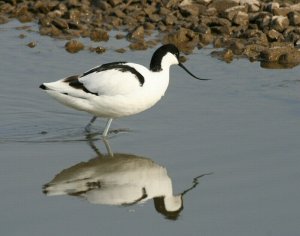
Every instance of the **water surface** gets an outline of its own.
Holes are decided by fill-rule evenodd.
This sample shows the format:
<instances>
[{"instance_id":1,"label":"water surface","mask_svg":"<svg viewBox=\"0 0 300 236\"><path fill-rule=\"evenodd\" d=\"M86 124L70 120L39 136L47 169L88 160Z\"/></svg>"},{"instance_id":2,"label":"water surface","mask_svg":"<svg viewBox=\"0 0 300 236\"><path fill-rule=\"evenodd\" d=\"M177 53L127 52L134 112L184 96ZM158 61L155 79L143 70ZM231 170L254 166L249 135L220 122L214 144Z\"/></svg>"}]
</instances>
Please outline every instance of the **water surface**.
<instances>
[{"instance_id":1,"label":"water surface","mask_svg":"<svg viewBox=\"0 0 300 236\"><path fill-rule=\"evenodd\" d=\"M148 65L154 49L141 52L114 53L114 49L126 46L127 42L112 40L105 44L109 49L106 54L100 55L84 51L77 54L68 54L63 48L65 42L13 29L17 22L1 25L0 50L1 59L0 114L0 181L1 187L0 235L198 235L297 235L300 231L300 190L298 186L300 178L299 140L300 134L300 67L286 70L268 70L260 68L259 63L251 63L246 60L237 60L229 65L209 57L210 49L196 51L185 64L193 73L204 78L211 78L210 82L191 79L180 67L172 66L170 86L164 98L154 108L135 116L113 121L112 129L126 128L131 131L113 135L109 142L113 153L127 163L133 163L124 176L132 175L134 188L115 187L121 176L118 167L107 172L117 179L113 182L114 191L124 190L122 196L136 192L136 205L132 199L125 204L90 203L82 194L70 194L70 187L63 188L63 194L56 196L48 196L43 193L43 186L51 181L56 175L73 167L91 165L92 170L98 166L92 163L101 155L108 159L109 154L101 140L88 141L83 128L92 116L64 107L53 100L37 87L43 82L51 81L71 75L81 73L96 65L121 59ZM170 218L155 207L156 188L151 193L149 185L156 180L167 183L161 190L177 196L192 188L182 198L183 207L175 218ZM106 122L100 119L95 122L93 132L100 133ZM104 183L97 180L82 184L95 190ZM32 49L24 46L32 40L37 40L37 47ZM20 33L28 35L24 40L17 37ZM155 175L149 174L150 166L154 168Z\"/></svg>"}]
</instances>

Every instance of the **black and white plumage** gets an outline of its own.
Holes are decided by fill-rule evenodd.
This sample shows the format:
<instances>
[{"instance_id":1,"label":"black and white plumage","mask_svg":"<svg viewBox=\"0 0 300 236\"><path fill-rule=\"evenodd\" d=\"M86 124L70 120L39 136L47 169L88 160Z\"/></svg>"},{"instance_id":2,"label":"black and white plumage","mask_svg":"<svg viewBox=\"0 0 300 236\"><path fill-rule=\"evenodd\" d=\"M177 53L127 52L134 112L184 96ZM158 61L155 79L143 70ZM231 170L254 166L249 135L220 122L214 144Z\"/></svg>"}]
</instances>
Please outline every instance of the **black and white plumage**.
<instances>
[{"instance_id":1,"label":"black and white plumage","mask_svg":"<svg viewBox=\"0 0 300 236\"><path fill-rule=\"evenodd\" d=\"M79 76L71 76L54 82L44 83L39 87L45 91L51 96L64 105L93 114L93 118L87 127L98 117L109 118L102 136L107 136L112 119L136 114L148 109L157 103L165 93L169 83L169 72L170 66L176 64L180 66L192 76L200 80L207 80L201 79L195 76L184 67L179 61L179 50L173 44L168 44L162 46L155 51L152 57L149 69L139 64L124 62L114 62L101 65L91 69Z\"/></svg>"}]
</instances>

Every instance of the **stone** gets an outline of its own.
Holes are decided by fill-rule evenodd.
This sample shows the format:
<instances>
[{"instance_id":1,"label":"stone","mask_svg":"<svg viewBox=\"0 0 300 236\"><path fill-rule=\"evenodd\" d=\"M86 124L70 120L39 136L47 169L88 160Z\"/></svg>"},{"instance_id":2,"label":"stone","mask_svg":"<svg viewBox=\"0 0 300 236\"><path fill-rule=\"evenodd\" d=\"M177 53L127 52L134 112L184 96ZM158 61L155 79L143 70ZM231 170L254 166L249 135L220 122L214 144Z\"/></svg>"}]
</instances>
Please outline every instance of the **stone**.
<instances>
[{"instance_id":1,"label":"stone","mask_svg":"<svg viewBox=\"0 0 300 236\"><path fill-rule=\"evenodd\" d=\"M300 26L300 13L295 12L292 12L288 13L288 16L290 24L294 26Z\"/></svg>"},{"instance_id":2,"label":"stone","mask_svg":"<svg viewBox=\"0 0 300 236\"><path fill-rule=\"evenodd\" d=\"M35 46L37 45L36 41L32 41L28 43L27 46L31 48L37 47Z\"/></svg>"},{"instance_id":3,"label":"stone","mask_svg":"<svg viewBox=\"0 0 300 236\"><path fill-rule=\"evenodd\" d=\"M211 52L211 56L214 57L218 58L220 60L224 61L228 63L232 62L234 55L232 51L233 50L227 49L222 50L224 51L215 51Z\"/></svg>"},{"instance_id":4,"label":"stone","mask_svg":"<svg viewBox=\"0 0 300 236\"><path fill-rule=\"evenodd\" d=\"M107 31L100 29L95 29L90 32L90 39L93 41L99 42L100 41L108 41L109 39L109 35Z\"/></svg>"},{"instance_id":5,"label":"stone","mask_svg":"<svg viewBox=\"0 0 300 236\"><path fill-rule=\"evenodd\" d=\"M269 11L267 12L273 13L274 9L276 9L280 8L280 4L277 2L271 2L267 3L264 7L264 10Z\"/></svg>"},{"instance_id":6,"label":"stone","mask_svg":"<svg viewBox=\"0 0 300 236\"><path fill-rule=\"evenodd\" d=\"M145 41L144 40L142 41L135 42L130 44L129 47L131 50L146 50L148 47Z\"/></svg>"},{"instance_id":7,"label":"stone","mask_svg":"<svg viewBox=\"0 0 300 236\"><path fill-rule=\"evenodd\" d=\"M76 53L83 49L84 49L84 45L80 42L76 40L72 40L68 41L65 45L66 52L67 50L70 53Z\"/></svg>"},{"instance_id":8,"label":"stone","mask_svg":"<svg viewBox=\"0 0 300 236\"><path fill-rule=\"evenodd\" d=\"M268 30L267 34L269 41L273 42L276 41L283 41L284 39L283 35L277 31L273 29L269 31Z\"/></svg>"},{"instance_id":9,"label":"stone","mask_svg":"<svg viewBox=\"0 0 300 236\"><path fill-rule=\"evenodd\" d=\"M57 27L57 28L62 30L70 28L69 27L68 22L65 20L61 18L56 18L52 20L52 24Z\"/></svg>"},{"instance_id":10,"label":"stone","mask_svg":"<svg viewBox=\"0 0 300 236\"><path fill-rule=\"evenodd\" d=\"M258 12L260 9L261 4L259 0L240 0L240 4L243 5L247 5L248 7L248 12Z\"/></svg>"},{"instance_id":11,"label":"stone","mask_svg":"<svg viewBox=\"0 0 300 236\"><path fill-rule=\"evenodd\" d=\"M216 12L221 13L225 11L225 10L239 5L239 3L233 0L213 0L215 1L211 1L213 2L207 6L209 7L213 7L218 11Z\"/></svg>"},{"instance_id":12,"label":"stone","mask_svg":"<svg viewBox=\"0 0 300 236\"><path fill-rule=\"evenodd\" d=\"M221 16L225 17L226 18L231 21L232 21L234 17L235 17L237 13L242 12L247 12L247 9L245 5L240 5L242 6L235 6L227 9L223 12L221 12Z\"/></svg>"},{"instance_id":13,"label":"stone","mask_svg":"<svg viewBox=\"0 0 300 236\"><path fill-rule=\"evenodd\" d=\"M0 17L0 24L4 24L8 22L9 21L8 17L3 14L1 14Z\"/></svg>"},{"instance_id":14,"label":"stone","mask_svg":"<svg viewBox=\"0 0 300 236\"><path fill-rule=\"evenodd\" d=\"M271 22L271 27L279 32L283 32L289 25L289 21L287 17L283 16L273 16Z\"/></svg>"},{"instance_id":15,"label":"stone","mask_svg":"<svg viewBox=\"0 0 300 236\"><path fill-rule=\"evenodd\" d=\"M249 23L249 17L247 13L240 11L234 16L233 21L233 23L237 25L243 26L247 26Z\"/></svg>"},{"instance_id":16,"label":"stone","mask_svg":"<svg viewBox=\"0 0 300 236\"><path fill-rule=\"evenodd\" d=\"M199 5L194 4L184 5L180 4L179 7L180 13L181 13L183 17L187 17L192 15L193 16L198 16L199 14L199 7L198 7Z\"/></svg>"},{"instance_id":17,"label":"stone","mask_svg":"<svg viewBox=\"0 0 300 236\"><path fill-rule=\"evenodd\" d=\"M166 43L171 43L177 46L179 50L184 52L187 53L191 53L193 50L197 45L199 41L199 36L193 31L189 29L181 27L178 31L176 31L164 36L163 41L166 45Z\"/></svg>"},{"instance_id":18,"label":"stone","mask_svg":"<svg viewBox=\"0 0 300 236\"><path fill-rule=\"evenodd\" d=\"M288 53L282 54L279 58L279 63L284 64L289 64L294 66L300 64L300 50L295 49L293 50Z\"/></svg>"},{"instance_id":19,"label":"stone","mask_svg":"<svg viewBox=\"0 0 300 236\"><path fill-rule=\"evenodd\" d=\"M129 41L130 40L140 40L144 39L144 32L145 34L143 26L138 26L138 27L133 30L133 31L128 34Z\"/></svg>"},{"instance_id":20,"label":"stone","mask_svg":"<svg viewBox=\"0 0 300 236\"><path fill-rule=\"evenodd\" d=\"M266 49L260 53L260 56L262 59L263 60L271 62L276 62L279 60L280 56L287 54L293 51L294 48L291 46L287 44L286 45L273 47Z\"/></svg>"},{"instance_id":21,"label":"stone","mask_svg":"<svg viewBox=\"0 0 300 236\"><path fill-rule=\"evenodd\" d=\"M123 48L120 48L115 50L117 53L125 53L126 51L127 50Z\"/></svg>"},{"instance_id":22,"label":"stone","mask_svg":"<svg viewBox=\"0 0 300 236\"><path fill-rule=\"evenodd\" d=\"M96 46L98 47L91 47L88 49L92 52L96 52L97 54L101 54L105 52L107 50L105 48L101 46Z\"/></svg>"},{"instance_id":23,"label":"stone","mask_svg":"<svg viewBox=\"0 0 300 236\"><path fill-rule=\"evenodd\" d=\"M244 51L243 50L243 55L247 56L250 60L257 60L259 58L262 51L266 50L267 47L257 44L248 44L247 46L246 44Z\"/></svg>"}]
</instances>

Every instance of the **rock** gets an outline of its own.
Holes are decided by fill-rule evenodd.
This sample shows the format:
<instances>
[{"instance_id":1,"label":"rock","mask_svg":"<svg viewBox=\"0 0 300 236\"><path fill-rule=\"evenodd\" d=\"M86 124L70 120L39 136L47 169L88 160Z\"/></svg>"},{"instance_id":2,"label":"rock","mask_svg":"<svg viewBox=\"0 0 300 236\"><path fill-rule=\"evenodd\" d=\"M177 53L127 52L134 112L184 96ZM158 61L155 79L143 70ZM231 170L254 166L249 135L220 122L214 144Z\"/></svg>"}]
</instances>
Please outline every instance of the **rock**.
<instances>
[{"instance_id":1,"label":"rock","mask_svg":"<svg viewBox=\"0 0 300 236\"><path fill-rule=\"evenodd\" d=\"M100 41L108 41L109 39L109 35L107 31L100 29L95 29L90 32L90 39L93 41L99 42Z\"/></svg>"},{"instance_id":2,"label":"rock","mask_svg":"<svg viewBox=\"0 0 300 236\"><path fill-rule=\"evenodd\" d=\"M246 45L244 51L243 50L243 55L247 56L251 61L253 60L257 60L259 57L262 51L266 50L267 48L267 47L257 44L248 44L250 45Z\"/></svg>"},{"instance_id":3,"label":"rock","mask_svg":"<svg viewBox=\"0 0 300 236\"><path fill-rule=\"evenodd\" d=\"M116 34L115 38L118 40L123 39L126 37L124 34Z\"/></svg>"},{"instance_id":4,"label":"rock","mask_svg":"<svg viewBox=\"0 0 300 236\"><path fill-rule=\"evenodd\" d=\"M18 36L20 39L23 39L27 36L25 34L21 34Z\"/></svg>"},{"instance_id":5,"label":"rock","mask_svg":"<svg viewBox=\"0 0 300 236\"><path fill-rule=\"evenodd\" d=\"M68 41L65 45L65 49L70 53L76 53L81 50L84 49L84 45L80 42L76 40L72 40Z\"/></svg>"},{"instance_id":6,"label":"rock","mask_svg":"<svg viewBox=\"0 0 300 236\"><path fill-rule=\"evenodd\" d=\"M248 9L248 12L256 12L260 10L260 5L261 5L259 0L240 0L240 4L243 5L247 5Z\"/></svg>"},{"instance_id":7,"label":"rock","mask_svg":"<svg viewBox=\"0 0 300 236\"><path fill-rule=\"evenodd\" d=\"M229 49L232 50L233 54L238 55L244 54L243 53L245 49L245 43L241 40L235 40L230 44Z\"/></svg>"},{"instance_id":8,"label":"rock","mask_svg":"<svg viewBox=\"0 0 300 236\"><path fill-rule=\"evenodd\" d=\"M6 15L1 14L0 17L0 24L4 24L8 22L9 21L8 17L4 16Z\"/></svg>"},{"instance_id":9,"label":"rock","mask_svg":"<svg viewBox=\"0 0 300 236\"><path fill-rule=\"evenodd\" d=\"M186 5L184 4L180 4L179 7L180 13L181 13L183 17L194 16L198 16L199 14L199 5L197 4L190 4Z\"/></svg>"},{"instance_id":10,"label":"rock","mask_svg":"<svg viewBox=\"0 0 300 236\"><path fill-rule=\"evenodd\" d=\"M101 46L96 46L98 47L91 47L88 49L92 52L96 52L97 54L101 54L105 52L107 50L105 48Z\"/></svg>"},{"instance_id":11,"label":"rock","mask_svg":"<svg viewBox=\"0 0 300 236\"><path fill-rule=\"evenodd\" d=\"M18 17L18 19L21 23L25 23L33 21L33 19L34 19L32 14L30 12L26 12L22 14L21 13Z\"/></svg>"},{"instance_id":12,"label":"rock","mask_svg":"<svg viewBox=\"0 0 300 236\"><path fill-rule=\"evenodd\" d=\"M133 30L133 31L129 33L127 37L128 37L129 40L138 41L144 39L144 30L143 26L138 26L138 27Z\"/></svg>"},{"instance_id":13,"label":"rock","mask_svg":"<svg viewBox=\"0 0 300 236\"><path fill-rule=\"evenodd\" d=\"M300 13L294 12L290 12L289 14L288 12L288 17L291 25L296 26L300 26Z\"/></svg>"},{"instance_id":14,"label":"rock","mask_svg":"<svg viewBox=\"0 0 300 236\"><path fill-rule=\"evenodd\" d=\"M233 19L233 23L237 25L243 26L247 26L249 23L249 18L247 13L239 11L234 17Z\"/></svg>"},{"instance_id":15,"label":"rock","mask_svg":"<svg viewBox=\"0 0 300 236\"><path fill-rule=\"evenodd\" d=\"M277 31L273 29L267 32L267 34L268 38L270 42L279 41L283 41L284 39L283 35Z\"/></svg>"},{"instance_id":16,"label":"rock","mask_svg":"<svg viewBox=\"0 0 300 236\"><path fill-rule=\"evenodd\" d=\"M176 24L177 18L171 14L167 15L166 15L163 21L165 24L166 25L172 25Z\"/></svg>"},{"instance_id":17,"label":"rock","mask_svg":"<svg viewBox=\"0 0 300 236\"><path fill-rule=\"evenodd\" d=\"M280 56L281 56L288 53L292 52L294 48L290 45L288 44L284 44L286 45L272 47L264 50L264 51L261 52L260 56L262 60L271 62L275 62L279 60Z\"/></svg>"},{"instance_id":18,"label":"rock","mask_svg":"<svg viewBox=\"0 0 300 236\"><path fill-rule=\"evenodd\" d=\"M4 14L8 14L14 11L14 6L13 6L9 3L4 3L0 5L0 12Z\"/></svg>"},{"instance_id":19,"label":"rock","mask_svg":"<svg viewBox=\"0 0 300 236\"><path fill-rule=\"evenodd\" d=\"M273 13L274 10L280 8L280 4L277 2L271 2L267 3L264 7L264 10L269 11L267 12Z\"/></svg>"},{"instance_id":20,"label":"rock","mask_svg":"<svg viewBox=\"0 0 300 236\"><path fill-rule=\"evenodd\" d=\"M123 48L120 48L115 50L117 53L125 53L126 51L127 50Z\"/></svg>"},{"instance_id":21,"label":"rock","mask_svg":"<svg viewBox=\"0 0 300 236\"><path fill-rule=\"evenodd\" d=\"M70 28L69 27L69 26L66 20L65 20L61 18L56 18L52 20L52 24L57 27L57 28L62 30Z\"/></svg>"},{"instance_id":22,"label":"rock","mask_svg":"<svg viewBox=\"0 0 300 236\"><path fill-rule=\"evenodd\" d=\"M232 51L229 49L225 49L222 51L215 51L211 52L211 56L214 57L218 58L218 59L226 62L229 63L233 60L234 55Z\"/></svg>"},{"instance_id":23,"label":"rock","mask_svg":"<svg viewBox=\"0 0 300 236\"><path fill-rule=\"evenodd\" d=\"M114 7L122 3L124 1L120 0L109 0L108 3L109 1L110 5Z\"/></svg>"},{"instance_id":24,"label":"rock","mask_svg":"<svg viewBox=\"0 0 300 236\"><path fill-rule=\"evenodd\" d=\"M289 21L287 17L281 16L273 16L271 22L271 27L276 30L280 32L283 32L289 25Z\"/></svg>"},{"instance_id":25,"label":"rock","mask_svg":"<svg viewBox=\"0 0 300 236\"><path fill-rule=\"evenodd\" d=\"M140 41L132 43L129 45L129 47L132 51L133 50L146 50L148 47L145 41Z\"/></svg>"},{"instance_id":26,"label":"rock","mask_svg":"<svg viewBox=\"0 0 300 236\"><path fill-rule=\"evenodd\" d=\"M223 12L221 12L221 16L228 19L228 20L232 21L235 16L240 12L247 12L247 9L245 5L240 5L242 6L235 6L227 9Z\"/></svg>"},{"instance_id":27,"label":"rock","mask_svg":"<svg viewBox=\"0 0 300 236\"><path fill-rule=\"evenodd\" d=\"M199 33L199 42L204 45L207 45L213 42L213 36L211 32L210 28L205 25L201 24L203 25L198 25L197 27L193 29L195 33L196 32Z\"/></svg>"},{"instance_id":28,"label":"rock","mask_svg":"<svg viewBox=\"0 0 300 236\"><path fill-rule=\"evenodd\" d=\"M225 10L239 5L239 3L233 0L214 0L209 6L209 7L213 7L218 11L216 12L221 13L225 11Z\"/></svg>"},{"instance_id":29,"label":"rock","mask_svg":"<svg viewBox=\"0 0 300 236\"><path fill-rule=\"evenodd\" d=\"M259 29L264 30L268 29L270 25L272 17L272 15L267 13L259 13L257 17L255 19L254 17L255 21L255 22L259 28Z\"/></svg>"},{"instance_id":30,"label":"rock","mask_svg":"<svg viewBox=\"0 0 300 236\"><path fill-rule=\"evenodd\" d=\"M173 32L167 35L163 38L163 42L166 44L167 43L171 43L175 45L179 48L179 50L184 52L187 53L191 53L193 50L197 45L199 41L199 36L193 31L192 30L181 27L178 31Z\"/></svg>"},{"instance_id":31,"label":"rock","mask_svg":"<svg viewBox=\"0 0 300 236\"><path fill-rule=\"evenodd\" d=\"M31 48L37 47L35 46L38 44L34 41L30 42L26 45Z\"/></svg>"},{"instance_id":32,"label":"rock","mask_svg":"<svg viewBox=\"0 0 300 236\"><path fill-rule=\"evenodd\" d=\"M288 53L286 53L280 56L279 59L279 63L283 64L287 64L294 65L294 66L300 64L300 51L296 49L293 50Z\"/></svg>"}]
</instances>

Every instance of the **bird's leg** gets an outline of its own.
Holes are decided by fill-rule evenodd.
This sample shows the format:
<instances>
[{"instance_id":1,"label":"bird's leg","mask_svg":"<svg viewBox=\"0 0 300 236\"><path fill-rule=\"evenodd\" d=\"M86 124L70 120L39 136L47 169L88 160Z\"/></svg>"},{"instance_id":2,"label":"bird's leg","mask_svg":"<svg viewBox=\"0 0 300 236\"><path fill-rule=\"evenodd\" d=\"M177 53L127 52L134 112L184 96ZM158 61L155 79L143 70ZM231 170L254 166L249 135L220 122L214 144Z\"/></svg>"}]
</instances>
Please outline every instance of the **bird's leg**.
<instances>
[{"instance_id":1,"label":"bird's leg","mask_svg":"<svg viewBox=\"0 0 300 236\"><path fill-rule=\"evenodd\" d=\"M104 130L102 136L105 137L107 136L109 129L113 119L111 118L109 118L107 122Z\"/></svg>"},{"instance_id":2,"label":"bird's leg","mask_svg":"<svg viewBox=\"0 0 300 236\"><path fill-rule=\"evenodd\" d=\"M93 116L89 123L86 125L85 130L86 132L90 132L90 128L92 124L97 118L96 116Z\"/></svg>"}]
</instances>

